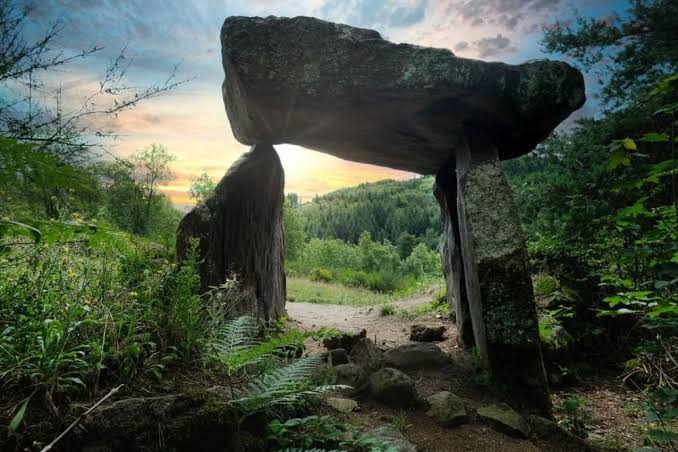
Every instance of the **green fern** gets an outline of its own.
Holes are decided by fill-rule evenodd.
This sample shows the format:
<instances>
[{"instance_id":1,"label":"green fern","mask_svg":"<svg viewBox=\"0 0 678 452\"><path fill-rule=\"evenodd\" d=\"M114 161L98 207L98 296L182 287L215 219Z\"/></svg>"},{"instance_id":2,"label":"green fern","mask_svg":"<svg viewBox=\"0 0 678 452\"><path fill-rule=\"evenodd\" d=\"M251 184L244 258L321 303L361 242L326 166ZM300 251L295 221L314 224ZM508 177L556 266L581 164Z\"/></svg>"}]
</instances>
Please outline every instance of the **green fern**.
<instances>
[{"instance_id":1,"label":"green fern","mask_svg":"<svg viewBox=\"0 0 678 452\"><path fill-rule=\"evenodd\" d=\"M285 406L295 405L310 397L320 396L338 390L348 388L343 385L314 385L311 377L316 369L323 365L323 361L319 355L311 355L300 359L288 365L272 370L250 382L248 386L236 392L236 397L230 402L246 413L251 413L278 406Z\"/></svg>"}]
</instances>

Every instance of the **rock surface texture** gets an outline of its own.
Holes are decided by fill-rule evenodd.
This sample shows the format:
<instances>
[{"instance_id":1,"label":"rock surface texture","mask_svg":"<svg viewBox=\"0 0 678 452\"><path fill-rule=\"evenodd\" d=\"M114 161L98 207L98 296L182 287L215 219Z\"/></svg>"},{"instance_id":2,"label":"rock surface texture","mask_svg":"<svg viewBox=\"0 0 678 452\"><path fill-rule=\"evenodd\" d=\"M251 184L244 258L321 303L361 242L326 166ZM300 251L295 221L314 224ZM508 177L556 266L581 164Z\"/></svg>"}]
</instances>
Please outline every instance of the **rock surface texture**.
<instances>
[{"instance_id":1,"label":"rock surface texture","mask_svg":"<svg viewBox=\"0 0 678 452\"><path fill-rule=\"evenodd\" d=\"M376 31L351 27L308 17L229 17L224 22L221 33L222 57L225 74L223 92L227 113L236 139L245 144L268 143L292 143L335 155L341 158L425 174L434 174L448 161L463 127L469 125L482 129L497 147L502 158L509 158L524 154L549 135L552 129L585 102L582 74L563 62L536 61L514 66L501 63L491 63L456 57L450 50L387 42Z\"/></svg>"},{"instance_id":2,"label":"rock surface texture","mask_svg":"<svg viewBox=\"0 0 678 452\"><path fill-rule=\"evenodd\" d=\"M531 429L523 417L506 404L498 404L494 405L490 405L479 408L477 411L479 417L499 429L514 436L528 438Z\"/></svg>"},{"instance_id":3,"label":"rock surface texture","mask_svg":"<svg viewBox=\"0 0 678 452\"><path fill-rule=\"evenodd\" d=\"M413 380L408 376L402 372L396 369L387 367L380 370L369 376L369 386L371 395L376 399L391 407L402 408L415 407L419 401Z\"/></svg>"},{"instance_id":4,"label":"rock surface texture","mask_svg":"<svg viewBox=\"0 0 678 452\"><path fill-rule=\"evenodd\" d=\"M463 400L448 391L442 391L431 396L426 399L429 405L429 409L426 414L433 419L439 424L444 427L453 427L468 422L469 418Z\"/></svg>"},{"instance_id":5,"label":"rock surface texture","mask_svg":"<svg viewBox=\"0 0 678 452\"><path fill-rule=\"evenodd\" d=\"M201 288L205 289L222 284L227 276L236 274L241 293L238 304L229 315L234 316L245 313L268 319L284 315L284 305L286 296L282 220L284 174L278 155L271 145L257 144L239 158L229 169L210 196L187 214L180 223L177 234L177 255L181 261L189 252L193 239L197 242L200 265Z\"/></svg>"},{"instance_id":6,"label":"rock surface texture","mask_svg":"<svg viewBox=\"0 0 678 452\"><path fill-rule=\"evenodd\" d=\"M441 366L450 364L450 357L435 344L426 342L413 342L389 349L384 354L384 363L388 366L398 368L421 368Z\"/></svg>"}]
</instances>

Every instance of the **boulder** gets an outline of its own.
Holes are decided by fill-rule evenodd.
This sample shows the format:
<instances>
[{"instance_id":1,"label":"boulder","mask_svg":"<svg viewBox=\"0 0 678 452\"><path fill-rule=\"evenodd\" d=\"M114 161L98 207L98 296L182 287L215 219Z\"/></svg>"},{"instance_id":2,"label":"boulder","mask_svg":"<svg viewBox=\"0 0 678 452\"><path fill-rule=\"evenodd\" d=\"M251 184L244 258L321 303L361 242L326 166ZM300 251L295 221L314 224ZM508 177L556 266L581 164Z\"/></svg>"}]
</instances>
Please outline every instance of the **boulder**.
<instances>
[{"instance_id":1,"label":"boulder","mask_svg":"<svg viewBox=\"0 0 678 452\"><path fill-rule=\"evenodd\" d=\"M506 404L495 404L481 407L477 411L479 417L498 429L510 435L514 436L527 438L530 433L530 427L522 416Z\"/></svg>"},{"instance_id":2,"label":"boulder","mask_svg":"<svg viewBox=\"0 0 678 452\"><path fill-rule=\"evenodd\" d=\"M334 349L341 348L350 353L354 345L367 336L365 328L360 330L348 331L342 332L337 335L325 338L323 342L324 347L329 350Z\"/></svg>"},{"instance_id":3,"label":"boulder","mask_svg":"<svg viewBox=\"0 0 678 452\"><path fill-rule=\"evenodd\" d=\"M446 326L432 326L420 324L413 324L411 328L410 340L414 341L425 342L429 342L440 341L444 340L444 334L446 330Z\"/></svg>"},{"instance_id":4,"label":"boulder","mask_svg":"<svg viewBox=\"0 0 678 452\"><path fill-rule=\"evenodd\" d=\"M443 366L449 364L451 361L450 357L446 354L435 344L424 342L413 342L389 349L384 354L384 362L386 366L398 368L417 368Z\"/></svg>"},{"instance_id":5,"label":"boulder","mask_svg":"<svg viewBox=\"0 0 678 452\"><path fill-rule=\"evenodd\" d=\"M391 407L401 408L413 407L417 405L418 401L417 393L413 382L411 378L397 369L387 367L380 370L369 376L370 388L370 394L376 399Z\"/></svg>"},{"instance_id":6,"label":"boulder","mask_svg":"<svg viewBox=\"0 0 678 452\"><path fill-rule=\"evenodd\" d=\"M389 452L416 452L417 450L416 446L407 440L403 434L390 425L386 425L377 427L366 432L367 435L377 439L385 445L386 445Z\"/></svg>"},{"instance_id":7,"label":"boulder","mask_svg":"<svg viewBox=\"0 0 678 452\"><path fill-rule=\"evenodd\" d=\"M384 363L383 352L368 338L362 338L352 348L350 355L351 362L364 368L368 372L372 372L377 370L382 367Z\"/></svg>"},{"instance_id":8,"label":"boulder","mask_svg":"<svg viewBox=\"0 0 678 452\"><path fill-rule=\"evenodd\" d=\"M337 348L322 353L321 356L324 362L331 362L335 366L349 363L348 354L345 349L341 348Z\"/></svg>"},{"instance_id":9,"label":"boulder","mask_svg":"<svg viewBox=\"0 0 678 452\"><path fill-rule=\"evenodd\" d=\"M325 400L327 405L342 413L349 413L353 411L358 408L358 403L354 400L346 398L336 397L330 397Z\"/></svg>"},{"instance_id":10,"label":"boulder","mask_svg":"<svg viewBox=\"0 0 678 452\"><path fill-rule=\"evenodd\" d=\"M239 158L229 169L210 196L190 211L180 222L177 233L177 256L179 260L185 259L192 247L192 243L197 243L201 289L222 285L227 276L237 276L239 294L229 306L230 312L226 313L230 318L247 313L263 319L271 319L284 315L284 305L286 297L286 282L283 263L284 259L282 221L284 173L276 151L270 144L257 144Z\"/></svg>"},{"instance_id":11,"label":"boulder","mask_svg":"<svg viewBox=\"0 0 678 452\"><path fill-rule=\"evenodd\" d=\"M84 418L76 438L70 439L81 445L72 450L96 450L119 451L142 450L211 450L224 449L237 451L250 449L242 443L243 436L239 431L239 422L240 414L218 395L206 392L197 392L192 394L172 395L142 398L142 397L124 399L99 406L90 414ZM162 432L163 445L158 444L158 432Z\"/></svg>"},{"instance_id":12,"label":"boulder","mask_svg":"<svg viewBox=\"0 0 678 452\"><path fill-rule=\"evenodd\" d=\"M343 391L346 395L355 395L361 393L367 389L369 385L369 381L368 376L364 369L354 364L349 363L336 366L333 367L335 375L335 383L337 384L350 386L353 389L350 389Z\"/></svg>"},{"instance_id":13,"label":"boulder","mask_svg":"<svg viewBox=\"0 0 678 452\"><path fill-rule=\"evenodd\" d=\"M442 391L431 396L426 399L429 405L429 409L426 414L433 419L439 424L444 427L453 427L468 422L469 418L463 400L448 391Z\"/></svg>"},{"instance_id":14,"label":"boulder","mask_svg":"<svg viewBox=\"0 0 678 452\"><path fill-rule=\"evenodd\" d=\"M585 103L584 82L582 73L565 63L541 60L515 65L458 58L450 50L387 42L378 32L306 17L230 17L225 20L221 32L222 58L225 77L222 90L229 120L236 140L249 145L263 142L295 144L350 160L424 174L435 174L447 161L464 125L471 124L483 129L498 149L502 159L515 157L529 152L563 120Z\"/></svg>"}]
</instances>

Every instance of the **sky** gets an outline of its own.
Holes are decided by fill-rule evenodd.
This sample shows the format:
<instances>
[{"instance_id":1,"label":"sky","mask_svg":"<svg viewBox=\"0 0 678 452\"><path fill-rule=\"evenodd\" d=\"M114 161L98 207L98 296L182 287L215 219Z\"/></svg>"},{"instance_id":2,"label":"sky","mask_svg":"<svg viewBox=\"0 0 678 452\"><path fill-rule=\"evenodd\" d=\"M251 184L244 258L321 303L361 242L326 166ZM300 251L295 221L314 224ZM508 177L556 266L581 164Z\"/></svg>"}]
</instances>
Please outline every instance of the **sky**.
<instances>
[{"instance_id":1,"label":"sky","mask_svg":"<svg viewBox=\"0 0 678 452\"><path fill-rule=\"evenodd\" d=\"M578 14L614 20L615 15L623 15L628 7L626 0L238 0L28 0L23 3L31 7L29 26L32 31L43 29L56 20L63 21L64 26L57 43L72 52L95 46L105 47L89 58L61 68L49 81L62 87L65 99L76 104L84 99L103 74L111 60L126 46L128 58L133 59L126 78L131 86L146 86L163 80L177 67L177 78L191 81L164 95L148 101L106 122L121 138L107 144L110 154L125 157L153 143L164 144L177 158L172 164L174 177L161 188L178 205L191 204L187 191L192 178L205 172L216 180L220 179L230 165L249 148L234 139L225 113L221 92L222 74L219 36L223 19L233 15L258 16L313 16L321 19L377 30L388 40L449 49L460 57L515 63L540 58L562 59L562 55L545 55L539 45L543 28ZM346 161L291 145L277 145L286 175L286 192L297 192L303 201L332 190L387 178L402 179L415 176L410 173ZM595 80L587 75L587 104L572 117L592 116L596 113Z\"/></svg>"}]
</instances>

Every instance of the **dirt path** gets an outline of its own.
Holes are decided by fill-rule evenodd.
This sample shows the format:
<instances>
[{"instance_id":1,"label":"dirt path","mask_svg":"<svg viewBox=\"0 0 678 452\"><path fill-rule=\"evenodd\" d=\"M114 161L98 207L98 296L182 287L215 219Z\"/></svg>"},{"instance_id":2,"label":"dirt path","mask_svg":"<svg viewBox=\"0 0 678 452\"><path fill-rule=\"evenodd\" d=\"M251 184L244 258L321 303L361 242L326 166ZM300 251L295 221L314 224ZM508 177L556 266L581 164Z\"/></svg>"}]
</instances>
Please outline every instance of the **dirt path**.
<instances>
[{"instance_id":1,"label":"dirt path","mask_svg":"<svg viewBox=\"0 0 678 452\"><path fill-rule=\"evenodd\" d=\"M456 342L456 330L450 320L432 316L425 316L415 320L403 318L397 315L385 316L380 316L380 306L358 306L323 304L296 302L288 302L286 306L289 318L299 324L301 329L335 328L341 330L366 329L369 337L378 345L393 346L405 343L409 341L410 326L414 323L438 324L448 326L448 339L439 345L443 348L453 347ZM412 308L430 302L437 290L432 289L425 292L405 299L390 303L395 309Z\"/></svg>"}]
</instances>

